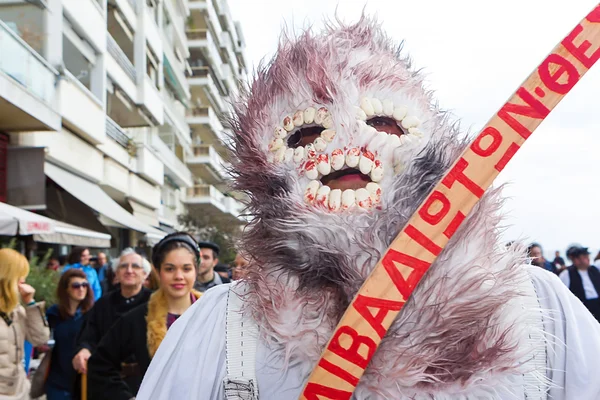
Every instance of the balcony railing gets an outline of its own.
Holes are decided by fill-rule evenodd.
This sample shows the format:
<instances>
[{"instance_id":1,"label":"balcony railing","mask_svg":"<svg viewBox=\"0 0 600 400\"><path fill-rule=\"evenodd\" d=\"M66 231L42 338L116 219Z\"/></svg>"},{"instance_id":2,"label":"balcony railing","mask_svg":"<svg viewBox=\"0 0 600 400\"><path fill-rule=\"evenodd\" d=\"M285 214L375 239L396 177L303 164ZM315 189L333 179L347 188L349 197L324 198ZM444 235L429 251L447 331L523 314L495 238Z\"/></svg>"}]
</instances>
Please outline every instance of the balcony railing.
<instances>
[{"instance_id":1,"label":"balcony railing","mask_svg":"<svg viewBox=\"0 0 600 400\"><path fill-rule=\"evenodd\" d=\"M189 41L190 40L206 40L207 38L207 32L209 32L205 29L190 29L186 30L186 32Z\"/></svg>"},{"instance_id":2,"label":"balcony railing","mask_svg":"<svg viewBox=\"0 0 600 400\"><path fill-rule=\"evenodd\" d=\"M210 73L210 68L205 66L192 66L191 68L193 77L204 78L208 77Z\"/></svg>"},{"instance_id":3,"label":"balcony railing","mask_svg":"<svg viewBox=\"0 0 600 400\"><path fill-rule=\"evenodd\" d=\"M134 66L115 40L114 40L110 34L107 34L107 48L109 53L117 62L129 77L136 83L136 72Z\"/></svg>"},{"instance_id":4,"label":"balcony railing","mask_svg":"<svg viewBox=\"0 0 600 400\"><path fill-rule=\"evenodd\" d=\"M58 73L33 49L12 30L5 23L0 20L0 69L5 73L25 87L42 100L49 104L53 103L55 91L55 80Z\"/></svg>"},{"instance_id":5,"label":"balcony railing","mask_svg":"<svg viewBox=\"0 0 600 400\"><path fill-rule=\"evenodd\" d=\"M189 117L209 117L209 108L207 107L195 107L187 109L186 115Z\"/></svg>"},{"instance_id":6,"label":"balcony railing","mask_svg":"<svg viewBox=\"0 0 600 400\"><path fill-rule=\"evenodd\" d=\"M114 140L123 147L126 148L128 147L130 141L129 137L117 123L110 118L106 116L106 132L107 136L108 136Z\"/></svg>"}]
</instances>

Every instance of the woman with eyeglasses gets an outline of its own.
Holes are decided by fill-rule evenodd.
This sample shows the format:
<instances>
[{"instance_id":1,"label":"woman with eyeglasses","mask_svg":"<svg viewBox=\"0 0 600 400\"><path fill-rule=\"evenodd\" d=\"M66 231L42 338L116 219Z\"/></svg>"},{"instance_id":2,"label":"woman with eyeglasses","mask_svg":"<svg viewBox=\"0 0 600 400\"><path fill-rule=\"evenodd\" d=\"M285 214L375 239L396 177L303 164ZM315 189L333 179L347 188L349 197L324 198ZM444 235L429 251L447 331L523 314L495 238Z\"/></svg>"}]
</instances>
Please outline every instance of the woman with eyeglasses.
<instances>
[{"instance_id":1,"label":"woman with eyeglasses","mask_svg":"<svg viewBox=\"0 0 600 400\"><path fill-rule=\"evenodd\" d=\"M153 293L147 304L140 305L121 317L106 333L89 360L88 367L88 396L90 400L129 400L136 396L141 380L134 386L123 380L122 369L127 369L130 373L134 370L142 378L159 346L172 324L200 297L201 293L193 289L197 274L200 253L197 242L187 233L177 232L167 236L154 246L152 253L152 260L159 279L159 289Z\"/></svg>"},{"instance_id":2,"label":"woman with eyeglasses","mask_svg":"<svg viewBox=\"0 0 600 400\"><path fill-rule=\"evenodd\" d=\"M47 343L49 332L43 312L43 303L36 303L34 299L35 289L26 283L25 280L29 273L29 264L25 256L12 249L0 249L0 400L29 400L30 383L26 375L22 362L24 355L24 343L26 339L36 347Z\"/></svg>"},{"instance_id":3,"label":"woman with eyeglasses","mask_svg":"<svg viewBox=\"0 0 600 400\"><path fill-rule=\"evenodd\" d=\"M78 269L70 269L62 275L57 287L57 293L58 303L49 308L46 314L55 342L51 357L48 377L46 383L46 395L48 400L71 400L76 377L76 373L71 362L75 350L77 334L81 328L86 312L92 308L94 301L94 297L85 273Z\"/></svg>"}]
</instances>

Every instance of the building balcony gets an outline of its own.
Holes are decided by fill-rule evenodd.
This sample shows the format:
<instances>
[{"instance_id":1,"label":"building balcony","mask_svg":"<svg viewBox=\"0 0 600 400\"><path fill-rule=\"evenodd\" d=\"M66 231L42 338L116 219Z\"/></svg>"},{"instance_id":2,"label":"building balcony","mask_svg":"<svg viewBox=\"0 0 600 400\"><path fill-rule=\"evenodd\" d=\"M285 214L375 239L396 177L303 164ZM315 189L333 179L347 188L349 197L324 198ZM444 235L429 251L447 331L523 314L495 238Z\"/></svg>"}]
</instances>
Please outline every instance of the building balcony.
<instances>
[{"instance_id":1,"label":"building balcony","mask_svg":"<svg viewBox=\"0 0 600 400\"><path fill-rule=\"evenodd\" d=\"M188 39L188 45L191 50L198 49L203 52L207 59L212 65L219 66L223 63L217 43L211 32L205 29L189 29L186 31ZM219 80L222 76L218 76Z\"/></svg>"},{"instance_id":2,"label":"building balcony","mask_svg":"<svg viewBox=\"0 0 600 400\"><path fill-rule=\"evenodd\" d=\"M191 68L192 72L192 76L188 78L188 81L193 97L198 98L205 98L213 105L214 105L218 112L223 113L227 111L227 106L223 100L223 95L217 86L210 72L210 68L203 66L195 66Z\"/></svg>"},{"instance_id":3,"label":"building balcony","mask_svg":"<svg viewBox=\"0 0 600 400\"><path fill-rule=\"evenodd\" d=\"M57 105L55 83L58 77L58 72L53 68L6 24L0 20L0 55L11 55L9 56L0 56L0 115L2 116L0 124L0 131L48 130L60 130L61 120Z\"/></svg>"},{"instance_id":4,"label":"building balcony","mask_svg":"<svg viewBox=\"0 0 600 400\"><path fill-rule=\"evenodd\" d=\"M185 164L177 156L163 141L156 132L148 133L147 141L148 139L148 144L154 151L164 166L164 173L173 179L178 186L183 187L189 187L193 185L193 179L192 174Z\"/></svg>"},{"instance_id":5,"label":"building balcony","mask_svg":"<svg viewBox=\"0 0 600 400\"><path fill-rule=\"evenodd\" d=\"M82 32L91 43L100 53L104 53L106 46L106 40L104 36L106 31L106 18L102 9L95 0L62 0L63 10L70 20L76 27L79 32Z\"/></svg>"},{"instance_id":6,"label":"building balcony","mask_svg":"<svg viewBox=\"0 0 600 400\"><path fill-rule=\"evenodd\" d=\"M197 185L188 189L185 201L188 207L199 211L207 215L218 217L224 217L235 223L241 224L245 222L244 218L241 214L244 207L240 202L233 198L225 195L212 185Z\"/></svg>"},{"instance_id":7,"label":"building balcony","mask_svg":"<svg viewBox=\"0 0 600 400\"><path fill-rule=\"evenodd\" d=\"M121 48L111 35L107 33L107 45L108 55L106 64L107 72L111 78L123 91L127 96L135 102L137 99L137 77L136 70L134 66Z\"/></svg>"},{"instance_id":8,"label":"building balcony","mask_svg":"<svg viewBox=\"0 0 600 400\"><path fill-rule=\"evenodd\" d=\"M192 171L195 176L200 178L205 182L215 185L221 185L228 177L227 169L229 168L230 164L225 162L212 145L200 145L193 148L193 156L186 157L186 162L188 166Z\"/></svg>"},{"instance_id":9,"label":"building balcony","mask_svg":"<svg viewBox=\"0 0 600 400\"><path fill-rule=\"evenodd\" d=\"M228 139L224 132L224 128L212 107L207 107L197 106L187 110L187 122L190 126L194 134L199 136L203 143L210 144L216 147L220 154L224 154L226 152L225 147L225 143Z\"/></svg>"}]
</instances>

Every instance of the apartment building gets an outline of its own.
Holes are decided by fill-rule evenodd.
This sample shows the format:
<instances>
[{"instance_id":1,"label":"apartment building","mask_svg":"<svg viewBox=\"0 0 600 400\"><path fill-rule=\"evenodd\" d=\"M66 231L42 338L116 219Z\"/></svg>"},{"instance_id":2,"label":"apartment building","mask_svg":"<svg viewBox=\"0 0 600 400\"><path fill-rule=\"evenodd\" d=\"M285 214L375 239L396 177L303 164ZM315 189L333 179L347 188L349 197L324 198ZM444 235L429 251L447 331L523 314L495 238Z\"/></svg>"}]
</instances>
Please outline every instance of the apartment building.
<instances>
[{"instance_id":1,"label":"apartment building","mask_svg":"<svg viewBox=\"0 0 600 400\"><path fill-rule=\"evenodd\" d=\"M178 217L190 206L196 212L228 216L234 223L241 223L239 202L228 195L224 185L222 128L217 117L228 110L224 98L237 90L237 79L247 72L239 26L233 23L225 1L153 0L0 0L0 201L41 213L67 226L72 235L110 237L110 246L114 251L127 246L150 246L167 233L178 228ZM188 39L190 27L197 23L199 27L220 34L219 39L201 44ZM210 58L200 58L207 48L213 53ZM56 231L53 238L58 244L61 238ZM209 73L200 73L198 67L207 68Z\"/></svg>"}]
</instances>

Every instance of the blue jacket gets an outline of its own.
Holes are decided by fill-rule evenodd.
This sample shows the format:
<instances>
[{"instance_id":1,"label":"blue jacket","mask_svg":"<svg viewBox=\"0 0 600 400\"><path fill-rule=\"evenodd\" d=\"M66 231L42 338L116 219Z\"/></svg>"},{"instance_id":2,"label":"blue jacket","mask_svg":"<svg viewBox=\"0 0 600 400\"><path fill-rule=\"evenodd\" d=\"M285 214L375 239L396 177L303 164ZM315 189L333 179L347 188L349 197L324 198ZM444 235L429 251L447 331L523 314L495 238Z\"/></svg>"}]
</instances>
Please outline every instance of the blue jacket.
<instances>
[{"instance_id":1,"label":"blue jacket","mask_svg":"<svg viewBox=\"0 0 600 400\"><path fill-rule=\"evenodd\" d=\"M72 365L72 359L74 355L76 346L76 337L84 321L84 316L79 309L73 317L63 320L60 316L59 310L57 305L53 305L47 310L46 314L48 322L52 331L55 344L53 348L48 377L46 384L58 389L68 391L72 390L77 374Z\"/></svg>"},{"instance_id":2,"label":"blue jacket","mask_svg":"<svg viewBox=\"0 0 600 400\"><path fill-rule=\"evenodd\" d=\"M100 282L97 273L94 268L88 265L83 267L79 262L75 264L70 264L64 267L63 273L72 268L81 269L86 274L88 282L94 293L94 299L97 300L102 296L102 291Z\"/></svg>"}]
</instances>

